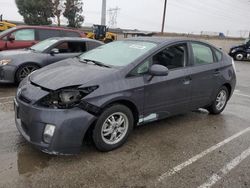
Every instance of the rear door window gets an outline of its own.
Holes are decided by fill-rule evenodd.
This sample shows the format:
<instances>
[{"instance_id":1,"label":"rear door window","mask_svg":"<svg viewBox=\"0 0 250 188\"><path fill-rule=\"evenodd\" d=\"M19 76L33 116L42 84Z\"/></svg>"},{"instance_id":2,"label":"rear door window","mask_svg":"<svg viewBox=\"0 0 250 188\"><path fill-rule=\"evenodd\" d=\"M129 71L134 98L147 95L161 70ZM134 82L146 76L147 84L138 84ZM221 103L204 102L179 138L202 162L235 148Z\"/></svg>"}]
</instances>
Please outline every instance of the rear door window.
<instances>
[{"instance_id":1,"label":"rear door window","mask_svg":"<svg viewBox=\"0 0 250 188\"><path fill-rule=\"evenodd\" d=\"M54 37L60 37L60 30L56 30L42 29L37 29L37 32L38 40L41 40L39 41Z\"/></svg>"},{"instance_id":2,"label":"rear door window","mask_svg":"<svg viewBox=\"0 0 250 188\"><path fill-rule=\"evenodd\" d=\"M18 30L12 33L15 37L15 40L18 41L34 41L35 39L35 33L34 29L22 29Z\"/></svg>"},{"instance_id":3,"label":"rear door window","mask_svg":"<svg viewBox=\"0 0 250 188\"><path fill-rule=\"evenodd\" d=\"M214 62L214 58L213 53L210 47L207 46L202 44L196 43L191 43L192 51L193 49L194 64L196 65L209 64Z\"/></svg>"}]
</instances>

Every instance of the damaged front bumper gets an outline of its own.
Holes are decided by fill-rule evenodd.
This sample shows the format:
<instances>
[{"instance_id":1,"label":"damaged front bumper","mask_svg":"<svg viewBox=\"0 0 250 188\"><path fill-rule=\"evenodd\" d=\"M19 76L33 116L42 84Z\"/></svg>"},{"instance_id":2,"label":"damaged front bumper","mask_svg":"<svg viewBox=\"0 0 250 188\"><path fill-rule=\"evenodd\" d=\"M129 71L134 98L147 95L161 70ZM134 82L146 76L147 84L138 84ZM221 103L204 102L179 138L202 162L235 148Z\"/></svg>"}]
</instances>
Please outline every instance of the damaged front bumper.
<instances>
[{"instance_id":1,"label":"damaged front bumper","mask_svg":"<svg viewBox=\"0 0 250 188\"><path fill-rule=\"evenodd\" d=\"M96 120L95 116L79 108L65 109L54 109L39 107L35 105L31 104L19 97L14 98L15 118L16 126L19 131L24 138L30 143L40 150L47 153L54 154L75 154L79 153L81 148L84 136L90 125ZM44 140L44 131L47 124L55 126L55 130L52 138L50 143L46 143Z\"/></svg>"}]
</instances>

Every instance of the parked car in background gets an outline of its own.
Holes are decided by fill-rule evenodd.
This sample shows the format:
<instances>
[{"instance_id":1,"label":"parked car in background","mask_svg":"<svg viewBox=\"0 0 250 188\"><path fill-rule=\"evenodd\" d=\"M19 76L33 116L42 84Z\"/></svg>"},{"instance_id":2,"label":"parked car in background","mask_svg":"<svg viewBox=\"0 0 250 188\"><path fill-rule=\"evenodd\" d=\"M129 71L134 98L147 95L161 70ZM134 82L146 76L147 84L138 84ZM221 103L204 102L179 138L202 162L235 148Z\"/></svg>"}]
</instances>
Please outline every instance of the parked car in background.
<instances>
[{"instance_id":1,"label":"parked car in background","mask_svg":"<svg viewBox=\"0 0 250 188\"><path fill-rule=\"evenodd\" d=\"M0 51L4 50L17 49L26 48L31 46L35 44L40 41L53 37L85 37L85 33L77 30L59 27L39 26L17 26L10 29L4 31L0 33Z\"/></svg>"},{"instance_id":2,"label":"parked car in background","mask_svg":"<svg viewBox=\"0 0 250 188\"><path fill-rule=\"evenodd\" d=\"M29 48L17 50L9 50L0 52L0 83L12 83L16 82L18 83L32 72L40 68L53 63L64 59L78 56L82 53L95 48L103 44L102 42L85 38L68 37L60 38L52 38L44 40Z\"/></svg>"},{"instance_id":3,"label":"parked car in background","mask_svg":"<svg viewBox=\"0 0 250 188\"><path fill-rule=\"evenodd\" d=\"M233 58L238 61L246 60L250 60L250 39L246 39L244 43L241 45L235 46L230 49L229 55Z\"/></svg>"},{"instance_id":4,"label":"parked car in background","mask_svg":"<svg viewBox=\"0 0 250 188\"><path fill-rule=\"evenodd\" d=\"M87 131L91 134L96 147L102 151L109 151L119 147L124 144L133 128L137 125L162 119L171 116L200 108L205 108L212 114L218 114L223 111L235 88L236 80L235 68L232 58L215 47L198 41L144 37L112 42L85 53L74 59L68 59L45 67L33 73L19 85L15 99L15 119L17 128L26 140L45 152L55 154L76 153L80 151L83 139Z\"/></svg>"}]
</instances>

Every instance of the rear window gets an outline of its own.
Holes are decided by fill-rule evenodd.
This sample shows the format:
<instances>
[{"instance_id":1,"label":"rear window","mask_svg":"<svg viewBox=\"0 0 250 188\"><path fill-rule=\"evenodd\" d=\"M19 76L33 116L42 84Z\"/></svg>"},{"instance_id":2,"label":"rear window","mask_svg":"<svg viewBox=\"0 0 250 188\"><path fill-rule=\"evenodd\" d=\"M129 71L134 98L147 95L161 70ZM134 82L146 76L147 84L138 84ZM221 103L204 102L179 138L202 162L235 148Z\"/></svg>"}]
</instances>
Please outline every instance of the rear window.
<instances>
[{"instance_id":1,"label":"rear window","mask_svg":"<svg viewBox=\"0 0 250 188\"><path fill-rule=\"evenodd\" d=\"M43 40L54 37L60 37L60 30L56 30L42 29L38 29L37 32L38 38L39 40Z\"/></svg>"},{"instance_id":2,"label":"rear window","mask_svg":"<svg viewBox=\"0 0 250 188\"><path fill-rule=\"evenodd\" d=\"M217 60L217 61L221 61L222 59L222 52L216 49L214 49Z\"/></svg>"}]
</instances>

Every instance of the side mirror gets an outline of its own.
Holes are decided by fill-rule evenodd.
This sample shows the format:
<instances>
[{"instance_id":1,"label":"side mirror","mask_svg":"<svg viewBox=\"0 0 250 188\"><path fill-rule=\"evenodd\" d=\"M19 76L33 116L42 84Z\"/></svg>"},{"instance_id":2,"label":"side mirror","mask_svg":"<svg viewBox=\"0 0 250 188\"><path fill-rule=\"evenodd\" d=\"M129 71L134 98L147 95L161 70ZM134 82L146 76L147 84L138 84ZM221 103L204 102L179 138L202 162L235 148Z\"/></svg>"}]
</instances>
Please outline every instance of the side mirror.
<instances>
[{"instance_id":1,"label":"side mirror","mask_svg":"<svg viewBox=\"0 0 250 188\"><path fill-rule=\"evenodd\" d=\"M59 53L59 49L55 48L53 48L50 52L51 55L54 55Z\"/></svg>"},{"instance_id":2,"label":"side mirror","mask_svg":"<svg viewBox=\"0 0 250 188\"><path fill-rule=\"evenodd\" d=\"M153 76L167 76L169 72L168 68L162 65L155 64L153 65L149 68L149 74Z\"/></svg>"},{"instance_id":3,"label":"side mirror","mask_svg":"<svg viewBox=\"0 0 250 188\"><path fill-rule=\"evenodd\" d=\"M12 34L7 37L8 41L14 41L15 39L15 35Z\"/></svg>"}]
</instances>

